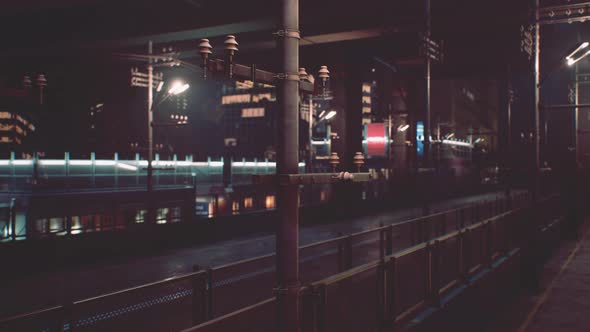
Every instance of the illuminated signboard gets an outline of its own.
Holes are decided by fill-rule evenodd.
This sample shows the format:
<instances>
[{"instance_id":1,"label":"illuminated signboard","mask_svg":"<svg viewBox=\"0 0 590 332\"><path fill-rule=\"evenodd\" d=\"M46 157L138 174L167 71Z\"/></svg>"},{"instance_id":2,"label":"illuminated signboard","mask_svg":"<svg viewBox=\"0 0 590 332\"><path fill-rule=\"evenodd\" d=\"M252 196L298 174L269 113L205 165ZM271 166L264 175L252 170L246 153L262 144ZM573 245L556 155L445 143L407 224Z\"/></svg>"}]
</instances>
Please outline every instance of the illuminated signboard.
<instances>
[{"instance_id":1,"label":"illuminated signboard","mask_svg":"<svg viewBox=\"0 0 590 332\"><path fill-rule=\"evenodd\" d=\"M363 145L367 156L387 156L387 145L388 137L387 128L384 123L369 123L364 125L364 138Z\"/></svg>"},{"instance_id":2,"label":"illuminated signboard","mask_svg":"<svg viewBox=\"0 0 590 332\"><path fill-rule=\"evenodd\" d=\"M416 139L417 145L416 143L417 149L417 153L420 157L424 155L424 125L422 121L418 121L416 124Z\"/></svg>"}]
</instances>

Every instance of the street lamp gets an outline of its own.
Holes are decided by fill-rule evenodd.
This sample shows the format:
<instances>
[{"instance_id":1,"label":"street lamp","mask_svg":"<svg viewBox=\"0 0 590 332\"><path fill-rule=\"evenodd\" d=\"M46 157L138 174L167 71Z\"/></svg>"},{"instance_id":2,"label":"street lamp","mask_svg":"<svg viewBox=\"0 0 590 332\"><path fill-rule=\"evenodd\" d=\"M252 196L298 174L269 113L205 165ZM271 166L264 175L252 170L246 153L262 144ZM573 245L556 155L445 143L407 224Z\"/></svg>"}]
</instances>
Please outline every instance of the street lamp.
<instances>
[{"instance_id":1,"label":"street lamp","mask_svg":"<svg viewBox=\"0 0 590 332\"><path fill-rule=\"evenodd\" d=\"M404 132L409 128L409 124L404 124L406 125L401 125L397 128L398 132Z\"/></svg>"},{"instance_id":2,"label":"street lamp","mask_svg":"<svg viewBox=\"0 0 590 332\"><path fill-rule=\"evenodd\" d=\"M168 96L173 95L178 95L182 93L188 89L189 88L189 84L177 80L172 83L170 88L168 91Z\"/></svg>"},{"instance_id":3,"label":"street lamp","mask_svg":"<svg viewBox=\"0 0 590 332\"><path fill-rule=\"evenodd\" d=\"M575 55L580 51L588 47L590 43L586 42L581 43L576 49L567 56L566 57L567 65L569 66L573 66L574 64L590 54L590 51L587 51L584 53L579 57L575 59L574 58Z\"/></svg>"},{"instance_id":4,"label":"street lamp","mask_svg":"<svg viewBox=\"0 0 590 332\"><path fill-rule=\"evenodd\" d=\"M148 137L150 138L148 143L148 164L147 173L148 171L147 188L148 192L153 191L153 157L154 143L152 138L153 136L153 128L156 124L153 122L153 118L152 114L163 102L173 95L178 95L184 92L189 88L189 84L179 80L176 80L171 83L169 88L166 94L155 106L151 105L152 106L149 110L150 117L148 123ZM186 124L186 120L184 117L182 120L175 123L177 125L182 124Z\"/></svg>"},{"instance_id":5,"label":"street lamp","mask_svg":"<svg viewBox=\"0 0 590 332\"><path fill-rule=\"evenodd\" d=\"M337 113L336 111L332 110L330 111L325 115L324 119L327 120L328 120L334 117Z\"/></svg>"}]
</instances>

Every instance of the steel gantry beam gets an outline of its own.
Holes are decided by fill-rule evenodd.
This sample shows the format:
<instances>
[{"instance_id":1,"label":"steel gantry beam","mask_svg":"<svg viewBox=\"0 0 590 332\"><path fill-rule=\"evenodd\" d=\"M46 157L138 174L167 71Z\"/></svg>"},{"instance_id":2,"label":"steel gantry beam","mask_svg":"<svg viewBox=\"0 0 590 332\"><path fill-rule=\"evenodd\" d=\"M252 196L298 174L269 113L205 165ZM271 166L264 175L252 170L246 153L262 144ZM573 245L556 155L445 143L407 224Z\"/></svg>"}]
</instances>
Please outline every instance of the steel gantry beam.
<instances>
[{"instance_id":1,"label":"steel gantry beam","mask_svg":"<svg viewBox=\"0 0 590 332\"><path fill-rule=\"evenodd\" d=\"M584 22L590 19L590 2L585 2L583 3L571 3L539 8L539 15L538 20L539 24L544 25L565 23Z\"/></svg>"}]
</instances>

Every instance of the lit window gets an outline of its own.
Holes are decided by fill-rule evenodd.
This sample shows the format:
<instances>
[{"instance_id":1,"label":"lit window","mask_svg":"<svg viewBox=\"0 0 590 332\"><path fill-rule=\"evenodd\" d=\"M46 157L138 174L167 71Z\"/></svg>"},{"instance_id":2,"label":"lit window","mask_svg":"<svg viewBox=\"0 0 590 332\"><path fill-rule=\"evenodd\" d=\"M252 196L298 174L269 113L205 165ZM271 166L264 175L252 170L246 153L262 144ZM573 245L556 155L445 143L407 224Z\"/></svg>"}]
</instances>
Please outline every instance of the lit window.
<instances>
[{"instance_id":1,"label":"lit window","mask_svg":"<svg viewBox=\"0 0 590 332\"><path fill-rule=\"evenodd\" d=\"M234 201L233 203L232 201L232 212L235 213L239 212L240 206L239 207L239 203L238 201Z\"/></svg>"},{"instance_id":2,"label":"lit window","mask_svg":"<svg viewBox=\"0 0 590 332\"><path fill-rule=\"evenodd\" d=\"M138 210L135 217L135 222L138 223L143 223L145 220L147 214L147 210Z\"/></svg>"},{"instance_id":3,"label":"lit window","mask_svg":"<svg viewBox=\"0 0 590 332\"><path fill-rule=\"evenodd\" d=\"M7 112L0 112L0 119L10 119L12 118L11 113Z\"/></svg>"},{"instance_id":4,"label":"lit window","mask_svg":"<svg viewBox=\"0 0 590 332\"><path fill-rule=\"evenodd\" d=\"M238 95L230 95L222 96L222 104L226 105L229 104L246 103L250 103L251 98L251 94L242 94Z\"/></svg>"},{"instance_id":5,"label":"lit window","mask_svg":"<svg viewBox=\"0 0 590 332\"><path fill-rule=\"evenodd\" d=\"M323 202L327 200L327 196L328 196L326 191L321 191L320 194L320 201Z\"/></svg>"},{"instance_id":6,"label":"lit window","mask_svg":"<svg viewBox=\"0 0 590 332\"><path fill-rule=\"evenodd\" d=\"M364 118L362 119L362 123L363 125L367 124L371 124L372 122L373 121L369 118Z\"/></svg>"},{"instance_id":7,"label":"lit window","mask_svg":"<svg viewBox=\"0 0 590 332\"><path fill-rule=\"evenodd\" d=\"M370 114L372 112L371 107L367 107L365 106L363 107L362 108L362 113L365 114L369 113Z\"/></svg>"},{"instance_id":8,"label":"lit window","mask_svg":"<svg viewBox=\"0 0 590 332\"><path fill-rule=\"evenodd\" d=\"M362 85L362 92L367 93L371 93L371 87L370 85L365 83L365 84Z\"/></svg>"},{"instance_id":9,"label":"lit window","mask_svg":"<svg viewBox=\"0 0 590 332\"><path fill-rule=\"evenodd\" d=\"M248 197L244 199L244 208L249 209L247 208L252 208L253 206L253 198L249 197Z\"/></svg>"},{"instance_id":10,"label":"lit window","mask_svg":"<svg viewBox=\"0 0 590 332\"><path fill-rule=\"evenodd\" d=\"M371 97L369 96L363 96L362 98L362 102L363 104L367 104L370 105L371 103Z\"/></svg>"},{"instance_id":11,"label":"lit window","mask_svg":"<svg viewBox=\"0 0 590 332\"><path fill-rule=\"evenodd\" d=\"M252 102L259 102L263 100L263 99L267 99L268 101L272 101L272 98L271 93L259 93L261 94L253 95L252 96Z\"/></svg>"},{"instance_id":12,"label":"lit window","mask_svg":"<svg viewBox=\"0 0 590 332\"><path fill-rule=\"evenodd\" d=\"M266 196L265 203L265 205L267 209L271 209L276 207L276 200L274 195L268 195L270 196Z\"/></svg>"},{"instance_id":13,"label":"lit window","mask_svg":"<svg viewBox=\"0 0 590 332\"><path fill-rule=\"evenodd\" d=\"M164 224L168 221L167 220L169 209L167 208L160 208L157 210L156 219L156 223L159 224Z\"/></svg>"},{"instance_id":14,"label":"lit window","mask_svg":"<svg viewBox=\"0 0 590 332\"><path fill-rule=\"evenodd\" d=\"M244 108L241 113L241 117L244 118L264 117L265 113L265 109L263 108Z\"/></svg>"}]
</instances>

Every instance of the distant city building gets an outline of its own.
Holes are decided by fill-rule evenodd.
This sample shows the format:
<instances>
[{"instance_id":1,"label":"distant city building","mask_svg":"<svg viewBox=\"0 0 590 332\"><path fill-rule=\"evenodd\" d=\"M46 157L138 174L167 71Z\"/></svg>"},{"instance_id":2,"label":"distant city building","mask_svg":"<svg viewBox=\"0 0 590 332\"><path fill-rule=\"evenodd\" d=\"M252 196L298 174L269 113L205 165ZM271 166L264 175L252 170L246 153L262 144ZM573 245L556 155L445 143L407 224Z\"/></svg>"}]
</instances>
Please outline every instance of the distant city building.
<instances>
[{"instance_id":1,"label":"distant city building","mask_svg":"<svg viewBox=\"0 0 590 332\"><path fill-rule=\"evenodd\" d=\"M254 84L250 81L241 82L237 81L234 86L224 86L222 93L220 107L223 113L223 127L225 142L233 147L233 156L239 158L263 158L274 159L276 144L275 140L276 132L276 116L275 112L277 107L275 88L269 85Z\"/></svg>"},{"instance_id":2,"label":"distant city building","mask_svg":"<svg viewBox=\"0 0 590 332\"><path fill-rule=\"evenodd\" d=\"M22 150L30 141L30 136L35 132L41 106L43 102L43 89L46 85L46 81L43 75L39 75L36 81L37 83L35 89L31 80L28 76L24 77L21 87L9 87L4 85L0 85L0 148L4 150Z\"/></svg>"}]
</instances>

